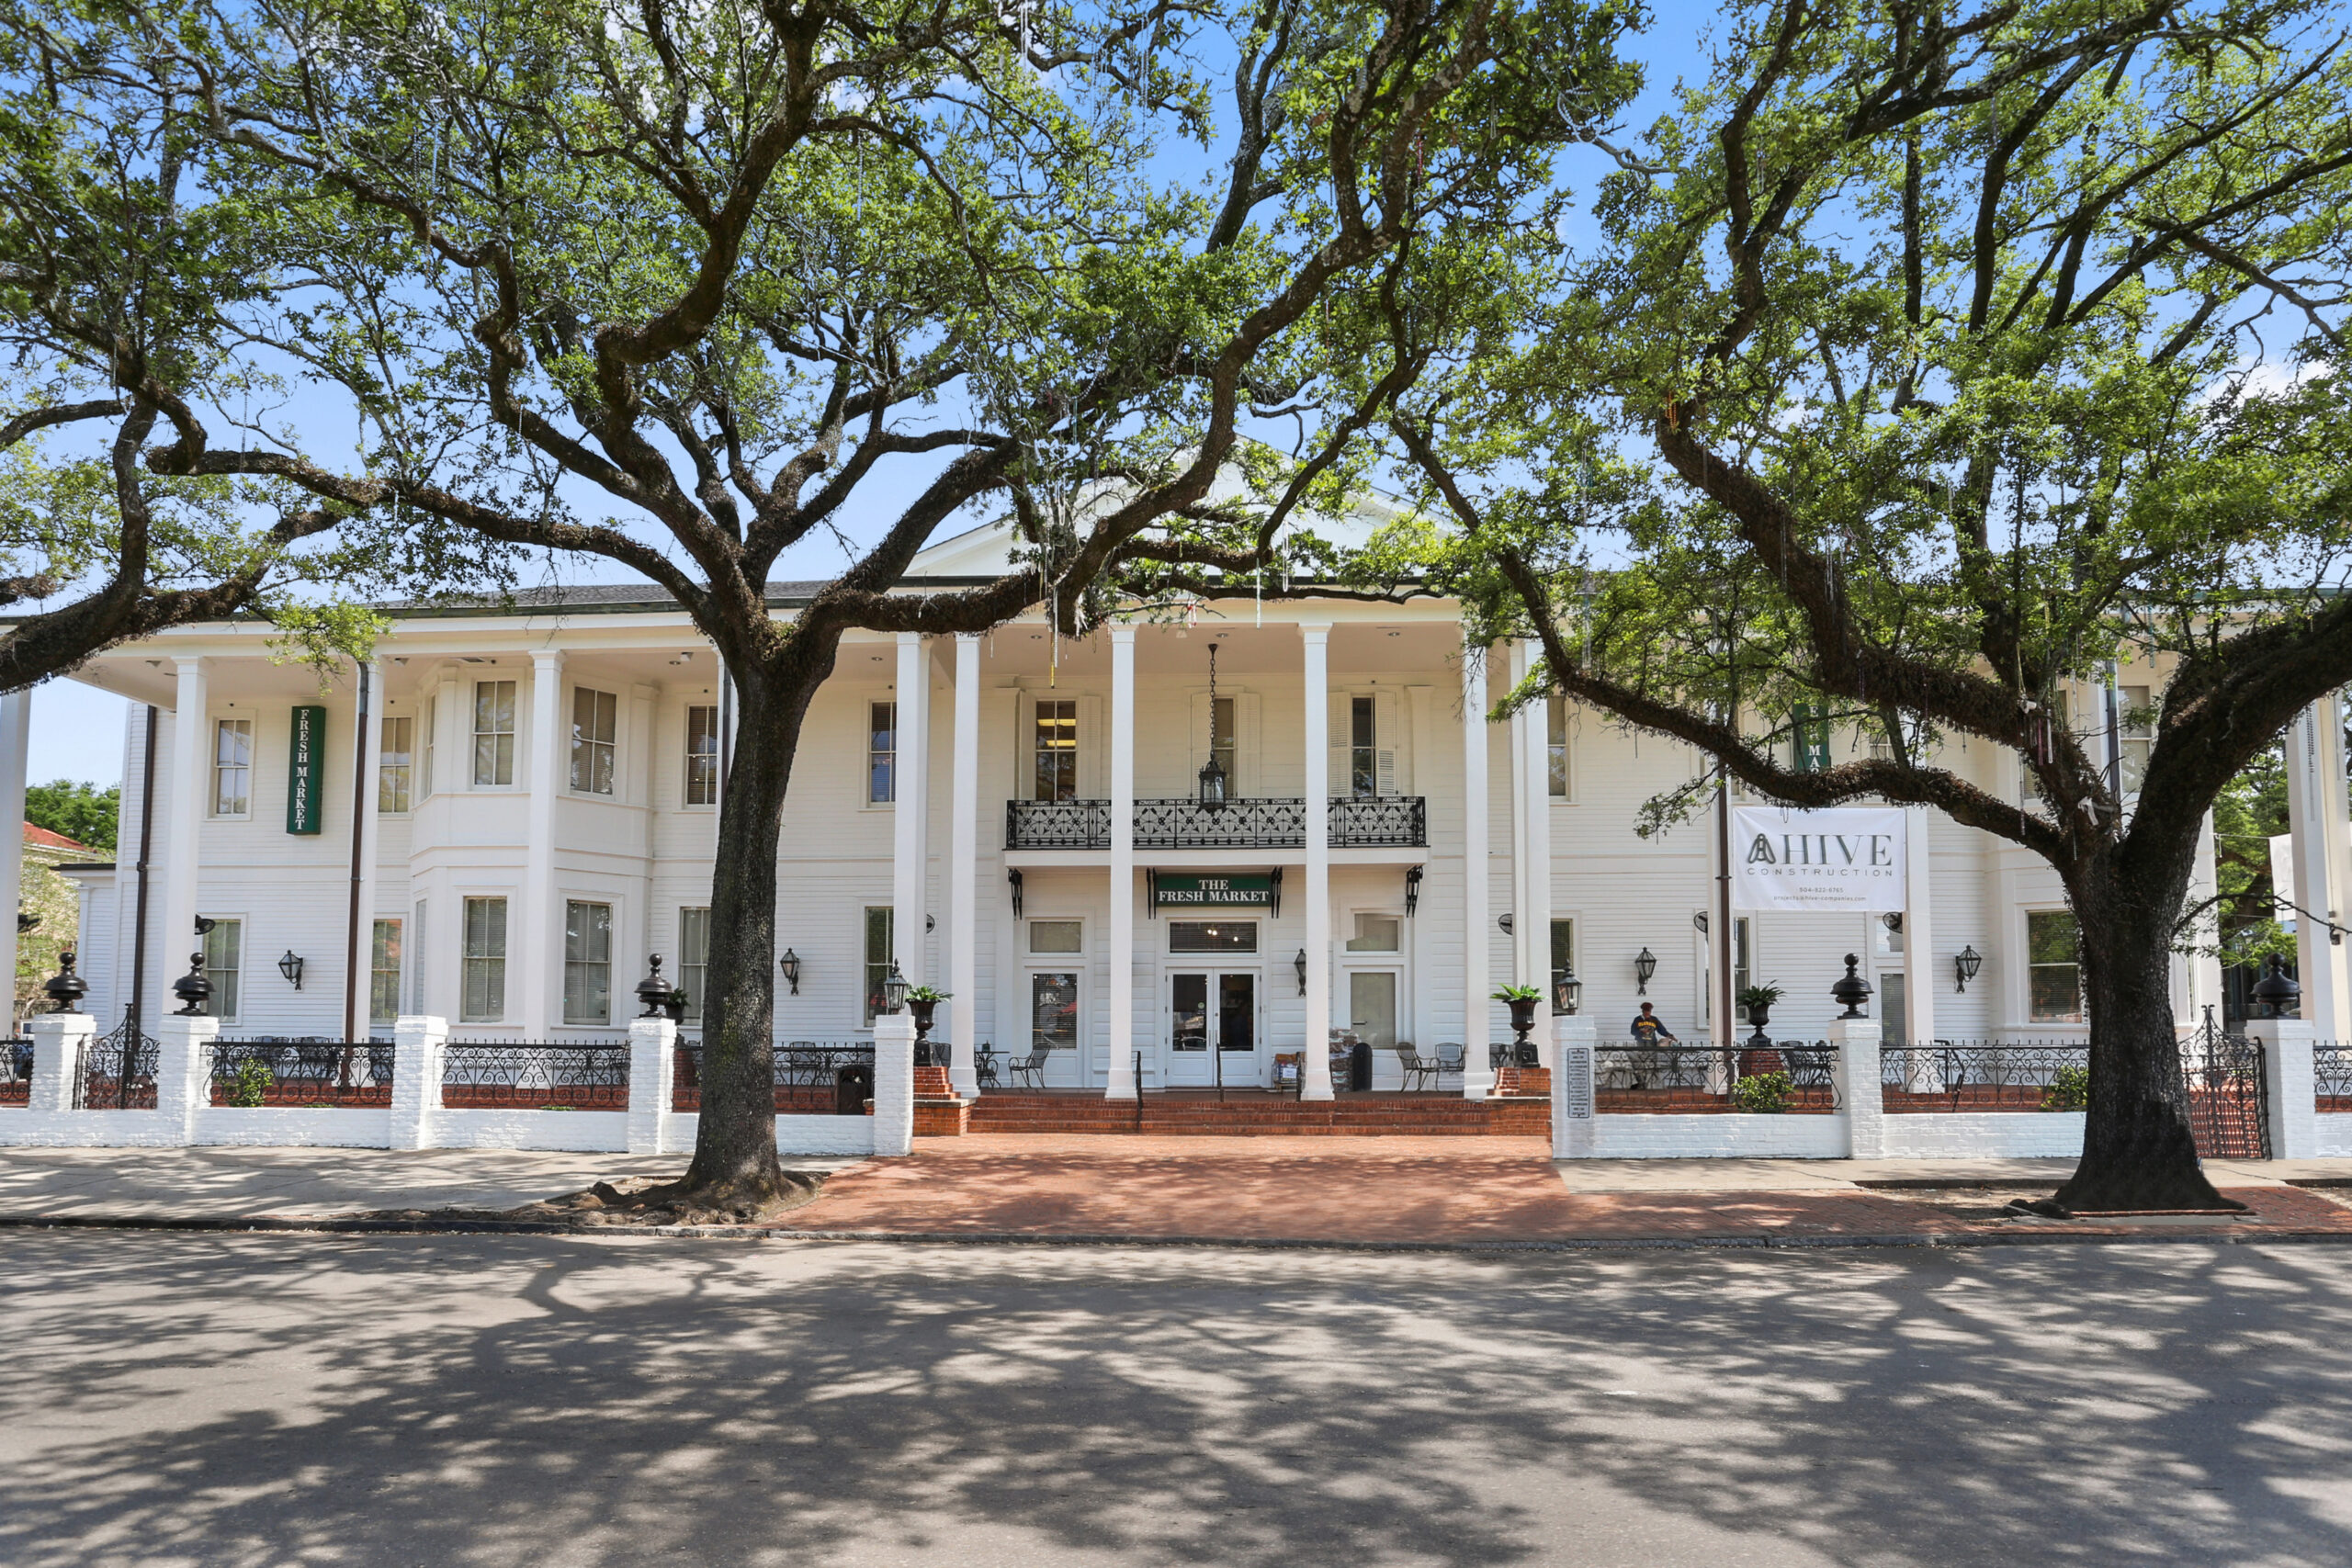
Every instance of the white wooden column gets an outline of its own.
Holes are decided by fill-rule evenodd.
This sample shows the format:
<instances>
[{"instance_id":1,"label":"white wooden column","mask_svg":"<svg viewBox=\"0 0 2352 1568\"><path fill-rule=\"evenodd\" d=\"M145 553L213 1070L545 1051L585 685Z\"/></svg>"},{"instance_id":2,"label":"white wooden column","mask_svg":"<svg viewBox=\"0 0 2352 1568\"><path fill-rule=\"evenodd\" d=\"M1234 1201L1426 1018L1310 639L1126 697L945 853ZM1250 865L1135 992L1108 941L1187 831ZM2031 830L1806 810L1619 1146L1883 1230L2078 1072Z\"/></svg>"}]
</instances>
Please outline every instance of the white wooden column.
<instances>
[{"instance_id":1,"label":"white wooden column","mask_svg":"<svg viewBox=\"0 0 2352 1568\"><path fill-rule=\"evenodd\" d=\"M570 762L563 745L562 650L544 649L533 652L526 827L526 886L520 911L510 911L510 934L519 922L522 942L520 1030L526 1040L548 1040L552 1022L561 1017L558 997L560 971L559 953L562 916L555 869L556 803Z\"/></svg>"},{"instance_id":2,"label":"white wooden column","mask_svg":"<svg viewBox=\"0 0 2352 1568\"><path fill-rule=\"evenodd\" d=\"M2352 1037L2352 998L2346 995L2346 946L2332 942L2324 920L2352 925L2352 906L2345 887L2346 842L2352 834L2352 807L2348 808L2338 702L2333 694L2307 707L2289 728L2286 739L2286 761L2296 901L2315 919L2295 914L2302 1019L2312 1024L2316 1039L2340 1041Z\"/></svg>"},{"instance_id":3,"label":"white wooden column","mask_svg":"<svg viewBox=\"0 0 2352 1568\"><path fill-rule=\"evenodd\" d=\"M357 1004L353 1021L360 1039L371 1036L373 932L378 883L380 745L383 718L388 707L385 688L386 663L379 658L363 667L366 680L364 701L356 705L354 757L358 774L352 793L358 818L356 828L358 882L356 974L345 982L356 987ZM407 936L407 919L402 920L403 939ZM401 1010L396 998L394 1014Z\"/></svg>"},{"instance_id":4,"label":"white wooden column","mask_svg":"<svg viewBox=\"0 0 2352 1568\"><path fill-rule=\"evenodd\" d=\"M167 817L163 825L164 885L162 926L157 947L152 951L147 981L150 998L141 998L142 1017L153 1018L170 1010L169 1007L149 1005L155 997L169 998L171 982L187 971L189 953L201 950L193 930L198 908L198 840L209 800L212 730L209 716L208 661L201 658L175 659L176 682Z\"/></svg>"},{"instance_id":5,"label":"white wooden column","mask_svg":"<svg viewBox=\"0 0 2352 1568\"><path fill-rule=\"evenodd\" d=\"M1306 966L1304 1004L1304 1054L1302 1100L1333 1099L1329 1046L1332 990L1329 829L1329 771L1328 641L1329 623L1303 624L1303 778L1306 876L1305 899Z\"/></svg>"},{"instance_id":6,"label":"white wooden column","mask_svg":"<svg viewBox=\"0 0 2352 1568\"><path fill-rule=\"evenodd\" d=\"M977 1028L977 866L979 835L979 692L980 638L971 634L956 637L949 928L952 1053L951 1081L957 1094L968 1097L978 1093L974 1050Z\"/></svg>"},{"instance_id":7,"label":"white wooden column","mask_svg":"<svg viewBox=\"0 0 2352 1568\"><path fill-rule=\"evenodd\" d=\"M1464 990L1464 1098L1482 1100L1493 1090L1494 1073L1488 1058L1490 998L1489 948L1486 923L1490 919L1487 735L1486 649L1468 645L1463 653L1464 829L1464 882L1462 976Z\"/></svg>"},{"instance_id":8,"label":"white wooden column","mask_svg":"<svg viewBox=\"0 0 2352 1568\"><path fill-rule=\"evenodd\" d=\"M1928 1045L1936 1039L1935 1009L1938 992L1934 937L1931 874L1930 810L1925 807L1906 807L1906 903L1903 917L1904 973L1907 1020L1882 1016L1882 1043ZM1948 964L1943 973L1951 974Z\"/></svg>"},{"instance_id":9,"label":"white wooden column","mask_svg":"<svg viewBox=\"0 0 2352 1568\"><path fill-rule=\"evenodd\" d=\"M905 979L912 986L928 983L924 971L926 900L925 824L928 812L928 654L920 633L899 633L894 720L897 748L894 814L893 908L893 954Z\"/></svg>"},{"instance_id":10,"label":"white wooden column","mask_svg":"<svg viewBox=\"0 0 2352 1568\"><path fill-rule=\"evenodd\" d=\"M1113 681L1111 705L1111 844L1108 878L1107 993L1108 1052L1107 1099L1136 1099L1140 1093L1134 1058L1134 948L1135 860L1133 844L1136 626L1117 625L1110 627Z\"/></svg>"},{"instance_id":11,"label":"white wooden column","mask_svg":"<svg viewBox=\"0 0 2352 1568\"><path fill-rule=\"evenodd\" d=\"M29 728L30 688L0 694L0 824L5 824L8 842L6 854L0 854L0 974L12 977L17 974L19 948L17 924L12 917L17 910L22 897L23 829ZM16 1021L11 1014L9 1033L16 1034Z\"/></svg>"},{"instance_id":12,"label":"white wooden column","mask_svg":"<svg viewBox=\"0 0 2352 1568\"><path fill-rule=\"evenodd\" d=\"M2206 911L2196 924L2194 941L2199 951L2187 960L2186 1008L2176 1022L2192 1028L2201 1028L2207 1006L2212 1008L2218 1024L2221 1014L2223 983L2218 949L2218 912L2210 902L2218 893L2217 850L2213 813L2208 809L2200 826L2190 886L2190 903L2206 905Z\"/></svg>"},{"instance_id":13,"label":"white wooden column","mask_svg":"<svg viewBox=\"0 0 2352 1568\"><path fill-rule=\"evenodd\" d=\"M1548 700L1540 699L1522 707L1516 716L1521 737L1521 769L1514 793L1521 800L1518 816L1522 840L1518 856L1520 886L1516 901L1516 950L1521 956L1519 984L1534 986L1545 993L1544 1017L1550 1013L1551 836L1550 828ZM1541 645L1532 639L1520 642L1516 674L1521 682L1532 673L1542 658Z\"/></svg>"}]
</instances>

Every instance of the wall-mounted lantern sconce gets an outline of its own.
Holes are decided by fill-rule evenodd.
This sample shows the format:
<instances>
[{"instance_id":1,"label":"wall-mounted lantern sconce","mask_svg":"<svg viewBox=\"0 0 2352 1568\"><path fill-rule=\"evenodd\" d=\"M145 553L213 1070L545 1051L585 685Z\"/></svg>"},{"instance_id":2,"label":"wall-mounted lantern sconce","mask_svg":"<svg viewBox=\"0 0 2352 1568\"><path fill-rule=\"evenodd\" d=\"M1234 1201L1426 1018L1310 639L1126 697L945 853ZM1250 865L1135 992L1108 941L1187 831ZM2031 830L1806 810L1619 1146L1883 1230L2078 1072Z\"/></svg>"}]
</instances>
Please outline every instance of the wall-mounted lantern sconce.
<instances>
[{"instance_id":1,"label":"wall-mounted lantern sconce","mask_svg":"<svg viewBox=\"0 0 2352 1568\"><path fill-rule=\"evenodd\" d=\"M1634 964L1637 979L1637 994L1646 995L1646 983L1656 973L1657 963L1656 956L1645 945L1634 958Z\"/></svg>"},{"instance_id":2,"label":"wall-mounted lantern sconce","mask_svg":"<svg viewBox=\"0 0 2352 1568\"><path fill-rule=\"evenodd\" d=\"M199 915L195 918L194 924L195 934L200 938L208 934L215 928L217 921L210 918Z\"/></svg>"},{"instance_id":3,"label":"wall-mounted lantern sconce","mask_svg":"<svg viewBox=\"0 0 2352 1568\"><path fill-rule=\"evenodd\" d=\"M1307 961L1306 951L1302 946L1294 961L1298 985L1298 995L1302 998L1306 995L1306 981Z\"/></svg>"},{"instance_id":4,"label":"wall-mounted lantern sconce","mask_svg":"<svg viewBox=\"0 0 2352 1568\"><path fill-rule=\"evenodd\" d=\"M302 988L302 976L306 963L305 959L289 949L277 962L277 967L282 976L299 991Z\"/></svg>"},{"instance_id":5,"label":"wall-mounted lantern sconce","mask_svg":"<svg viewBox=\"0 0 2352 1568\"><path fill-rule=\"evenodd\" d=\"M1022 919L1023 911L1023 872L1017 868L1008 869L1007 875L1010 889L1012 910L1016 919Z\"/></svg>"},{"instance_id":6,"label":"wall-mounted lantern sconce","mask_svg":"<svg viewBox=\"0 0 2352 1568\"><path fill-rule=\"evenodd\" d=\"M1405 877L1405 911L1408 919L1415 917L1421 882L1425 872L1425 866L1416 865L1408 869Z\"/></svg>"},{"instance_id":7,"label":"wall-mounted lantern sconce","mask_svg":"<svg viewBox=\"0 0 2352 1568\"><path fill-rule=\"evenodd\" d=\"M1515 930L1515 921L1513 914L1506 913L1498 918L1498 926L1507 934L1513 934Z\"/></svg>"},{"instance_id":8,"label":"wall-mounted lantern sconce","mask_svg":"<svg viewBox=\"0 0 2352 1568\"><path fill-rule=\"evenodd\" d=\"M1709 917L1705 912L1696 913L1692 918L1693 929L1703 935L1709 931Z\"/></svg>"},{"instance_id":9,"label":"wall-mounted lantern sconce","mask_svg":"<svg viewBox=\"0 0 2352 1568\"><path fill-rule=\"evenodd\" d=\"M783 976L789 988L789 994L797 997L799 993L799 985L801 974L801 961L793 949L788 946L778 961Z\"/></svg>"},{"instance_id":10,"label":"wall-mounted lantern sconce","mask_svg":"<svg viewBox=\"0 0 2352 1568\"><path fill-rule=\"evenodd\" d=\"M1903 913L1899 911L1890 911L1882 914L1881 919L1883 925L1890 933L1900 933L1903 928L1904 920Z\"/></svg>"},{"instance_id":11,"label":"wall-mounted lantern sconce","mask_svg":"<svg viewBox=\"0 0 2352 1568\"><path fill-rule=\"evenodd\" d=\"M1970 944L1954 956L1957 992L1965 993L1967 983L1976 976L1981 965L1982 958Z\"/></svg>"}]
</instances>

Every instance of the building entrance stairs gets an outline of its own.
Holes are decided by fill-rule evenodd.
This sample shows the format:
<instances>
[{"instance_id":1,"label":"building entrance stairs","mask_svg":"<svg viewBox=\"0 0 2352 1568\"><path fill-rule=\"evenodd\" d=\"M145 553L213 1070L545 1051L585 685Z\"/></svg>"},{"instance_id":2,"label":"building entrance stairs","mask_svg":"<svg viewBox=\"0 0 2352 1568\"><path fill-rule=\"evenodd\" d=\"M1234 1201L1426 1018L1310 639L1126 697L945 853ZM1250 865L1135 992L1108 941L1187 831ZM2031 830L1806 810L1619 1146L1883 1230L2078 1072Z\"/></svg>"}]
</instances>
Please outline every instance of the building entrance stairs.
<instances>
[{"instance_id":1,"label":"building entrance stairs","mask_svg":"<svg viewBox=\"0 0 2352 1568\"><path fill-rule=\"evenodd\" d=\"M984 1093L969 1108L969 1134L1077 1134L1215 1136L1293 1135L1545 1136L1550 1129L1548 1099L1474 1101L1445 1094L1353 1093L1325 1101L1300 1100L1284 1094L1229 1091L1222 1101L1211 1094L1148 1091L1137 1100L1110 1100L1094 1091Z\"/></svg>"}]
</instances>

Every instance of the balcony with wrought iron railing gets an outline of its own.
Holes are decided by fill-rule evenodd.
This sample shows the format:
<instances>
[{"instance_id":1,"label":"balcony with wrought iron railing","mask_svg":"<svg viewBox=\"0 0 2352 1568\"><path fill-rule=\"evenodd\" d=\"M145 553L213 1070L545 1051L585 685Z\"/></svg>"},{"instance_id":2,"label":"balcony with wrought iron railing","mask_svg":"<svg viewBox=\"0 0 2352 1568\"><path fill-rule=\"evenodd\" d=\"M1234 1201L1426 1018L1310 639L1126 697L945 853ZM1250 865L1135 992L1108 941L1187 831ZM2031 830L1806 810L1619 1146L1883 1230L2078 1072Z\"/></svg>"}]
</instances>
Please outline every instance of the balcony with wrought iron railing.
<instances>
[{"instance_id":1,"label":"balcony with wrought iron railing","mask_svg":"<svg viewBox=\"0 0 2352 1568\"><path fill-rule=\"evenodd\" d=\"M1261 797L1234 799L1214 808L1189 797L1138 799L1134 806L1134 846L1139 851L1208 849L1302 849L1306 843L1306 800L1299 798ZM1108 850L1111 842L1111 802L1101 799L1049 801L1013 799L1006 803L1005 848L1012 851ZM1426 801L1421 796L1337 796L1329 800L1328 843L1334 849L1420 848L1427 845Z\"/></svg>"}]
</instances>

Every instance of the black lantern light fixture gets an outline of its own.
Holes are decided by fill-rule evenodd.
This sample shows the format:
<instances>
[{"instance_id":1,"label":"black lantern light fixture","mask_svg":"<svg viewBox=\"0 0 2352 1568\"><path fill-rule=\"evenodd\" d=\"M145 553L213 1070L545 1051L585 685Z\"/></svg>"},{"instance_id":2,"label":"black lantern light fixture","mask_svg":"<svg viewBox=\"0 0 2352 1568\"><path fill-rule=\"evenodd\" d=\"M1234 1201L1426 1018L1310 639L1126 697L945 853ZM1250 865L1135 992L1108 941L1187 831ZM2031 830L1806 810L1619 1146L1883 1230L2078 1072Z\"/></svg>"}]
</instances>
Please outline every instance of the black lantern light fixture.
<instances>
[{"instance_id":1,"label":"black lantern light fixture","mask_svg":"<svg viewBox=\"0 0 2352 1568\"><path fill-rule=\"evenodd\" d=\"M1425 866L1416 865L1408 869L1405 877L1404 903L1406 915L1409 919L1416 915L1421 883L1425 873Z\"/></svg>"},{"instance_id":2,"label":"black lantern light fixture","mask_svg":"<svg viewBox=\"0 0 2352 1568\"><path fill-rule=\"evenodd\" d=\"M1657 958L1645 945L1634 959L1634 965L1637 980L1637 994L1646 995L1646 985L1657 969Z\"/></svg>"},{"instance_id":3,"label":"black lantern light fixture","mask_svg":"<svg viewBox=\"0 0 2352 1568\"><path fill-rule=\"evenodd\" d=\"M302 976L307 961L289 948L277 962L277 967L282 976L299 991L302 989Z\"/></svg>"},{"instance_id":4,"label":"black lantern light fixture","mask_svg":"<svg viewBox=\"0 0 2352 1568\"><path fill-rule=\"evenodd\" d=\"M212 990L212 985L204 973L204 958L201 952L191 953L191 967L188 973L174 982L172 989L184 1004L175 1013L180 1016L197 1016L202 1014Z\"/></svg>"},{"instance_id":5,"label":"black lantern light fixture","mask_svg":"<svg viewBox=\"0 0 2352 1568\"><path fill-rule=\"evenodd\" d=\"M2251 998L2260 1010L2260 1016L2270 1019L2290 1018L2297 1014L2300 1004L2300 985L2296 979L2287 975L2283 959L2275 953L2265 959L2263 976L2252 987Z\"/></svg>"},{"instance_id":6,"label":"black lantern light fixture","mask_svg":"<svg viewBox=\"0 0 2352 1568\"><path fill-rule=\"evenodd\" d=\"M1858 973L1859 959L1857 954L1845 954L1845 975L1832 986L1832 998L1846 1010L1838 1017L1845 1019L1860 1019L1867 1016L1860 1009L1872 994L1872 987Z\"/></svg>"},{"instance_id":7,"label":"black lantern light fixture","mask_svg":"<svg viewBox=\"0 0 2352 1568\"><path fill-rule=\"evenodd\" d=\"M1983 960L1971 944L1966 946L1954 956L1956 992L1964 994L1968 983L1977 976Z\"/></svg>"},{"instance_id":8,"label":"black lantern light fixture","mask_svg":"<svg viewBox=\"0 0 2352 1568\"><path fill-rule=\"evenodd\" d=\"M1198 773L1198 804L1204 811L1220 812L1227 802L1229 779L1217 759L1216 708L1216 643L1211 642L1209 649L1209 682L1207 760Z\"/></svg>"},{"instance_id":9,"label":"black lantern light fixture","mask_svg":"<svg viewBox=\"0 0 2352 1568\"><path fill-rule=\"evenodd\" d=\"M1572 961L1564 966L1563 972L1555 982L1554 1008L1556 1013L1573 1017L1578 1012L1581 996L1581 981L1575 976Z\"/></svg>"},{"instance_id":10,"label":"black lantern light fixture","mask_svg":"<svg viewBox=\"0 0 2352 1568\"><path fill-rule=\"evenodd\" d=\"M1904 918L1903 913L1899 911L1891 911L1881 914L1882 923L1890 933L1899 934L1903 931Z\"/></svg>"},{"instance_id":11,"label":"black lantern light fixture","mask_svg":"<svg viewBox=\"0 0 2352 1568\"><path fill-rule=\"evenodd\" d=\"M788 946L778 961L782 975L789 988L789 995L798 996L802 962L795 951Z\"/></svg>"},{"instance_id":12,"label":"black lantern light fixture","mask_svg":"<svg viewBox=\"0 0 2352 1568\"><path fill-rule=\"evenodd\" d=\"M1306 950L1302 947L1298 952L1294 961L1298 983L1298 995L1303 998L1306 995L1306 979L1307 961Z\"/></svg>"},{"instance_id":13,"label":"black lantern light fixture","mask_svg":"<svg viewBox=\"0 0 2352 1568\"><path fill-rule=\"evenodd\" d=\"M893 960L888 975L882 985L884 1012L896 1016L903 1008L910 985L901 973L897 962Z\"/></svg>"},{"instance_id":14,"label":"black lantern light fixture","mask_svg":"<svg viewBox=\"0 0 2352 1568\"><path fill-rule=\"evenodd\" d=\"M1023 917L1023 876L1021 868L1012 868L1007 871L1012 912L1016 920Z\"/></svg>"},{"instance_id":15,"label":"black lantern light fixture","mask_svg":"<svg viewBox=\"0 0 2352 1568\"><path fill-rule=\"evenodd\" d=\"M1506 913L1498 918L1498 927L1507 934L1513 934L1515 931L1515 919L1513 914Z\"/></svg>"}]
</instances>

